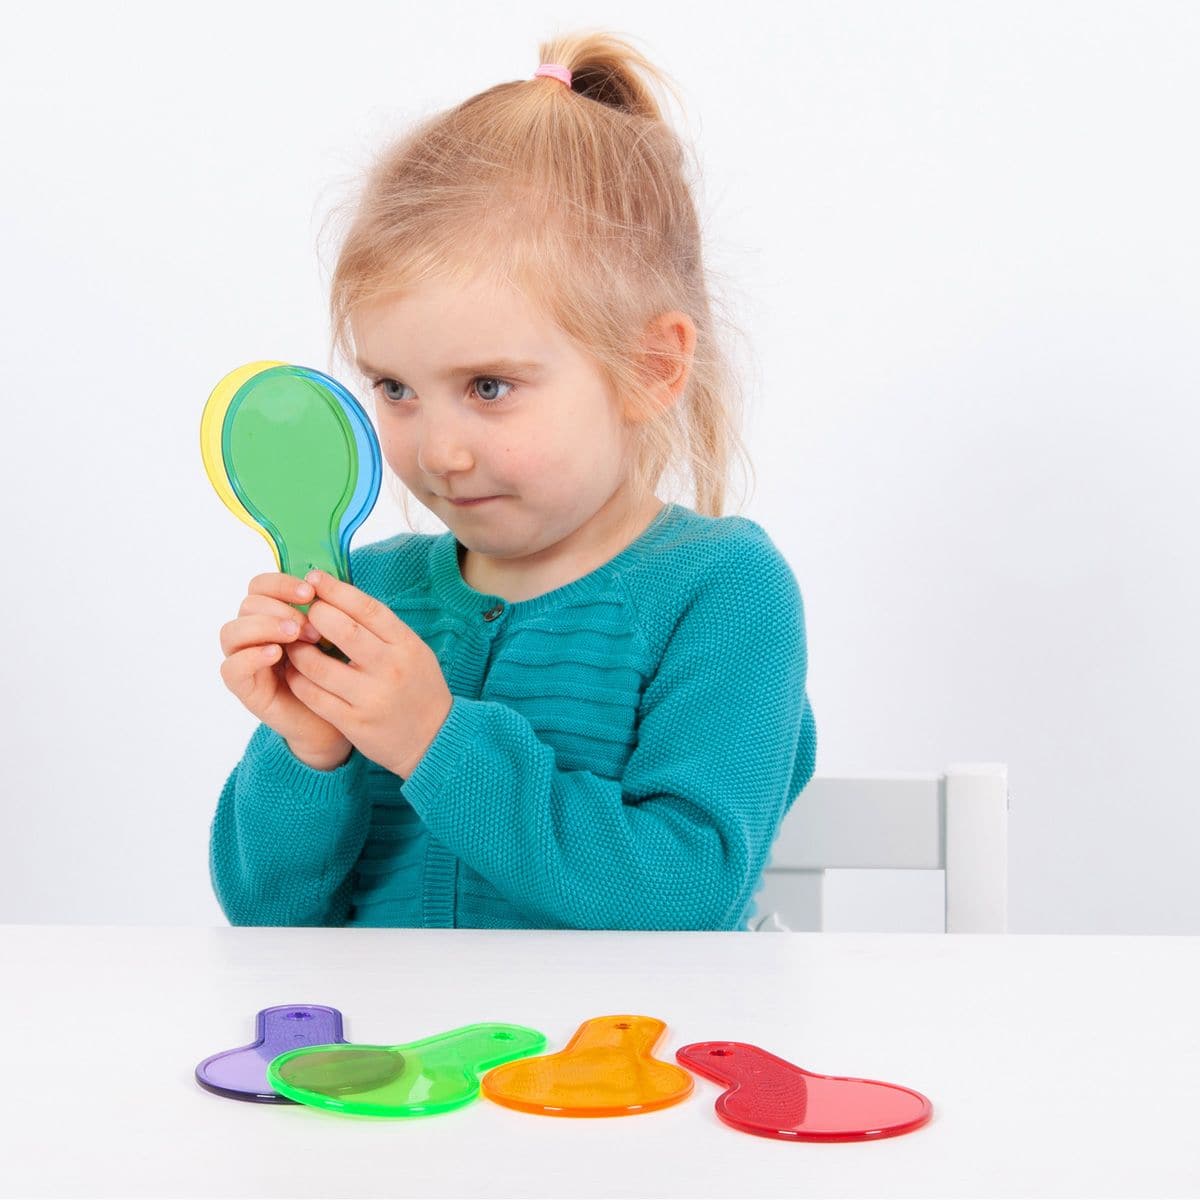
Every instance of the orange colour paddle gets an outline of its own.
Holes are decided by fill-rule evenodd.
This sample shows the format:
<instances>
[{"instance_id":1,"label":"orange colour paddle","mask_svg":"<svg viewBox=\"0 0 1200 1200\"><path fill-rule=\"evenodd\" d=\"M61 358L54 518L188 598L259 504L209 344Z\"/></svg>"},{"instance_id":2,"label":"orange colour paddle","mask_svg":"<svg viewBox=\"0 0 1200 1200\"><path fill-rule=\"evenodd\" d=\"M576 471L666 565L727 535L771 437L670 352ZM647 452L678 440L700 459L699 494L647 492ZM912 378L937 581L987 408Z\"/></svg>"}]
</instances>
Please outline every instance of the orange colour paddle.
<instances>
[{"instance_id":1,"label":"orange colour paddle","mask_svg":"<svg viewBox=\"0 0 1200 1200\"><path fill-rule=\"evenodd\" d=\"M544 1115L582 1117L631 1115L668 1107L686 1098L694 1088L694 1078L679 1066L654 1058L651 1052L667 1028L662 1021L648 1016L616 1015L585 1020L562 1051L498 1066L482 1078L481 1093L499 1104L522 1111Z\"/></svg>"}]
</instances>

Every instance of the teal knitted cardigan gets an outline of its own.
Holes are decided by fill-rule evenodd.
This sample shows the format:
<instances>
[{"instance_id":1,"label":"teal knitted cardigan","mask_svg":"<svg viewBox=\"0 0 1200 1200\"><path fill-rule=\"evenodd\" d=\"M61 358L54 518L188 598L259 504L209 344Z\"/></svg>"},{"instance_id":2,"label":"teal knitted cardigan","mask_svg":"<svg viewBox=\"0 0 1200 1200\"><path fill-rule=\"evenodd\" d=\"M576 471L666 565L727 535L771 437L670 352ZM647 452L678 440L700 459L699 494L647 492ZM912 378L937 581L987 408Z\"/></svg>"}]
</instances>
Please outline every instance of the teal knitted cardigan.
<instances>
[{"instance_id":1,"label":"teal knitted cardigan","mask_svg":"<svg viewBox=\"0 0 1200 1200\"><path fill-rule=\"evenodd\" d=\"M403 780L354 750L343 766L323 772L298 761L278 733L260 724L222 790L211 829L210 866L215 893L230 922L241 925L357 925L447 927L731 930L743 928L780 822L815 770L816 730L806 692L806 638L801 594L791 568L759 524L744 517L708 517L668 502L643 534L603 566L553 591L518 603L474 590L461 576L454 534L401 534L350 553L354 585L383 601L435 651L453 697L450 714L414 771Z\"/></svg>"}]
</instances>

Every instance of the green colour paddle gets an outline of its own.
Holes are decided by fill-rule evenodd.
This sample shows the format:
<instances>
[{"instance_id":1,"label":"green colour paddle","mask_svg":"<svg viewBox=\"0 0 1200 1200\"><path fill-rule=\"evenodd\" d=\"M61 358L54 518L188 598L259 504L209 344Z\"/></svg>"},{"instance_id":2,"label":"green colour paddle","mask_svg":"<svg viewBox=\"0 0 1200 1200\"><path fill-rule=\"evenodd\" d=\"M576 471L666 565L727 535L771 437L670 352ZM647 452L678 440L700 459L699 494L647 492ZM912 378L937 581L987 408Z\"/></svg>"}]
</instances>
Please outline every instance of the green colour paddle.
<instances>
[{"instance_id":1,"label":"green colour paddle","mask_svg":"<svg viewBox=\"0 0 1200 1200\"><path fill-rule=\"evenodd\" d=\"M314 566L342 580L349 579L348 553L339 536L340 523L355 493L359 469L355 433L339 401L317 382L298 372L276 368L258 373L243 384L231 400L222 428L222 452L231 486L249 515L267 532L277 551L281 571L301 578Z\"/></svg>"},{"instance_id":2,"label":"green colour paddle","mask_svg":"<svg viewBox=\"0 0 1200 1200\"><path fill-rule=\"evenodd\" d=\"M279 1055L268 1064L268 1080L277 1093L304 1104L337 1112L383 1117L415 1117L435 1114L461 1107L479 1095L479 1075L505 1062L543 1051L547 1042L543 1033L513 1024L481 1023L452 1030L415 1042L393 1046L337 1045L305 1047Z\"/></svg>"}]
</instances>

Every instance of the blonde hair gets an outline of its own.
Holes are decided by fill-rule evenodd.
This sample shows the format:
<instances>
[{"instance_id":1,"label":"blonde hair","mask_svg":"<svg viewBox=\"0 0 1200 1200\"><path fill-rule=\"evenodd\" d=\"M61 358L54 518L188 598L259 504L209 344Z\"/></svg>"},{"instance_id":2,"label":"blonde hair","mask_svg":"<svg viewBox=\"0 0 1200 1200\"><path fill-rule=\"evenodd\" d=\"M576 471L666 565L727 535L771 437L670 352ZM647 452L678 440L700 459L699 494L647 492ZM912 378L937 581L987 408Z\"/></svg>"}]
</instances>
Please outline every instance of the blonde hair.
<instances>
[{"instance_id":1,"label":"blonde hair","mask_svg":"<svg viewBox=\"0 0 1200 1200\"><path fill-rule=\"evenodd\" d=\"M743 393L722 340L683 143L665 119L651 87L661 83L679 98L667 77L626 40L600 32L557 37L539 45L539 63L558 63L573 72L570 89L553 77L533 77L497 85L419 123L378 157L359 193L332 272L329 300L335 350L353 363L351 317L358 306L434 277L440 280L492 279L522 292L594 361L609 390L630 408L628 483L635 500L653 493L665 471L687 476L697 512L722 516L732 464L739 459L754 472L741 435ZM686 386L673 405L657 402L642 342L649 321L669 310L683 310L696 325L696 346Z\"/></svg>"}]
</instances>

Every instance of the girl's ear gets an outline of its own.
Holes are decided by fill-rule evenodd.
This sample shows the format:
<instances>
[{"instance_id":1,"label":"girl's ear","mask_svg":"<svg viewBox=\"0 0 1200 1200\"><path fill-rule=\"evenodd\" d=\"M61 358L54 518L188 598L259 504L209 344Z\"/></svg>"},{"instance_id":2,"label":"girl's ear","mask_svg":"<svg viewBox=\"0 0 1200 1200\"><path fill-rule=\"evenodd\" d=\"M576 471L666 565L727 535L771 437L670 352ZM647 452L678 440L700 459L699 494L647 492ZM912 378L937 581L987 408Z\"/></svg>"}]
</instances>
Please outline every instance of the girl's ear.
<instances>
[{"instance_id":1,"label":"girl's ear","mask_svg":"<svg viewBox=\"0 0 1200 1200\"><path fill-rule=\"evenodd\" d=\"M697 337L696 328L691 318L683 311L673 310L657 316L650 321L643 336L643 366L651 388L659 404L665 408L677 401L685 386L691 369Z\"/></svg>"}]
</instances>

